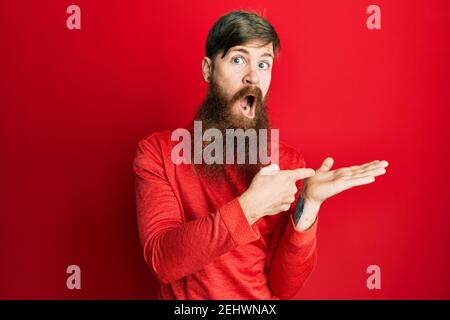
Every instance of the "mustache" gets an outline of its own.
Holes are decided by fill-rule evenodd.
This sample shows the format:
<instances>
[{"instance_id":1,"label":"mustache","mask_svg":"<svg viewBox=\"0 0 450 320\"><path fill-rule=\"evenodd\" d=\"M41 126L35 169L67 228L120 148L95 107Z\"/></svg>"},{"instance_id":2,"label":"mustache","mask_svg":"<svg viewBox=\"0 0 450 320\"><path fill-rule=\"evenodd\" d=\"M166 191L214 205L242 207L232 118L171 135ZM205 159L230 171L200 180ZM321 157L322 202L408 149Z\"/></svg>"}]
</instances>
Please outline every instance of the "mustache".
<instances>
[{"instance_id":1,"label":"mustache","mask_svg":"<svg viewBox=\"0 0 450 320\"><path fill-rule=\"evenodd\" d=\"M232 104L241 99L247 96L253 96L257 105L261 104L263 100L263 95L262 91L259 87L253 86L247 86L242 88L234 94L230 100L229 104Z\"/></svg>"}]
</instances>

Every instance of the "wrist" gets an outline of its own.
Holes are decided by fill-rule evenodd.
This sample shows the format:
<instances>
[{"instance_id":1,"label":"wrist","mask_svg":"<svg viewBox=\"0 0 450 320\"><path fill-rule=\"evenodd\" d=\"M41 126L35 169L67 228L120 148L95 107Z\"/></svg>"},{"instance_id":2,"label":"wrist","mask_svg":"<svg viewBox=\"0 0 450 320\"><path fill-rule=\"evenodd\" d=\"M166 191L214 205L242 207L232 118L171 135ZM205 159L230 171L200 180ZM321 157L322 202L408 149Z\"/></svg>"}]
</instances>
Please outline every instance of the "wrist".
<instances>
[{"instance_id":1,"label":"wrist","mask_svg":"<svg viewBox=\"0 0 450 320\"><path fill-rule=\"evenodd\" d=\"M296 229L302 232L307 230L308 229L313 225L316 220L318 213L320 209L321 203L309 200L310 199L305 199L304 202L303 211L296 225L295 224Z\"/></svg>"},{"instance_id":2,"label":"wrist","mask_svg":"<svg viewBox=\"0 0 450 320\"><path fill-rule=\"evenodd\" d=\"M252 205L251 196L246 192L245 192L240 196L238 197L238 201L246 217L250 224L251 225L257 221L258 217Z\"/></svg>"}]
</instances>

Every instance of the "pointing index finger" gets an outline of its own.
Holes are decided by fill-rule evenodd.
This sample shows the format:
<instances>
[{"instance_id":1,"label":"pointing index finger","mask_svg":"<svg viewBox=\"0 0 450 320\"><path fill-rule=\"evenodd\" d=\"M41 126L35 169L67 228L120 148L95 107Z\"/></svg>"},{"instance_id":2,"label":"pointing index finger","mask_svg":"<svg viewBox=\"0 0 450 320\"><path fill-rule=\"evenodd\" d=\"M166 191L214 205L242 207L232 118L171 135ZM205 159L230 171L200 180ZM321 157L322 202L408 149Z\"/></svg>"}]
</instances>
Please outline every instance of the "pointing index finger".
<instances>
[{"instance_id":1,"label":"pointing index finger","mask_svg":"<svg viewBox=\"0 0 450 320\"><path fill-rule=\"evenodd\" d=\"M285 171L289 171L290 175L296 180L300 180L303 179L308 178L315 175L315 170L310 168L300 168L298 169L291 170L287 170Z\"/></svg>"}]
</instances>

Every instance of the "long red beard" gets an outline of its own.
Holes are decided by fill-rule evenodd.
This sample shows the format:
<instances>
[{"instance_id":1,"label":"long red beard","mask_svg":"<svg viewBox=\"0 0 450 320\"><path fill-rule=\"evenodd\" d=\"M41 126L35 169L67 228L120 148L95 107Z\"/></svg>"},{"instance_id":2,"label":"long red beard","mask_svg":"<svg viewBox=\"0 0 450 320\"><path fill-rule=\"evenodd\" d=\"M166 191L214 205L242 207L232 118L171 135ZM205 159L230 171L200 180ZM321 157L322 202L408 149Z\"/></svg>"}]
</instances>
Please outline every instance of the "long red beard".
<instances>
[{"instance_id":1,"label":"long red beard","mask_svg":"<svg viewBox=\"0 0 450 320\"><path fill-rule=\"evenodd\" d=\"M258 88L245 87L235 93L231 99L227 99L217 84L213 82L209 84L207 96L197 111L195 121L202 121L203 132L210 128L214 128L220 130L225 138L225 129L255 129L258 133L260 129L270 129L269 120L267 114L267 95L263 98L262 91ZM237 167L240 173L244 175L246 179L252 179L262 166L259 157L256 164L249 163L250 144L246 140L245 157L245 164L238 164L235 160L234 164L226 164L225 160L226 154L225 139L223 139L224 160L222 164L195 164L195 167L198 172L212 178L217 178L225 174L226 167L233 166ZM232 108L235 102L252 93L255 97L254 105L255 111L255 118L249 119L241 114L237 115L232 113ZM257 148L267 148L267 153L270 149L270 142L262 141L257 141ZM203 149L207 146L209 142L203 142ZM252 152L257 152L260 150L252 150ZM234 153L236 156L236 148Z\"/></svg>"}]
</instances>

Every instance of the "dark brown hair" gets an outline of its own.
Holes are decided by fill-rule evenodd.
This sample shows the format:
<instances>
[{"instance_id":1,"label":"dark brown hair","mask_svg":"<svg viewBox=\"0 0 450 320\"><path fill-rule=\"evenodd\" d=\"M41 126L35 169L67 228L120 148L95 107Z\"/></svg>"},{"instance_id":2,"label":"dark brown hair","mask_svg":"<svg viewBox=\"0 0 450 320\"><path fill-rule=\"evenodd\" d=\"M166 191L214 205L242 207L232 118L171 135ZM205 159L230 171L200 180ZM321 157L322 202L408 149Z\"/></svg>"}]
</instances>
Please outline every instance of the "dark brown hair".
<instances>
[{"instance_id":1,"label":"dark brown hair","mask_svg":"<svg viewBox=\"0 0 450 320\"><path fill-rule=\"evenodd\" d=\"M216 55L222 51L222 58L226 55L230 48L239 45L241 45L248 41L255 40L261 41L264 44L273 43L273 51L275 55L280 46L280 40L273 26L263 17L255 13L244 11L233 11L220 17L209 31L206 43L206 56L213 60L216 56Z\"/></svg>"}]
</instances>

